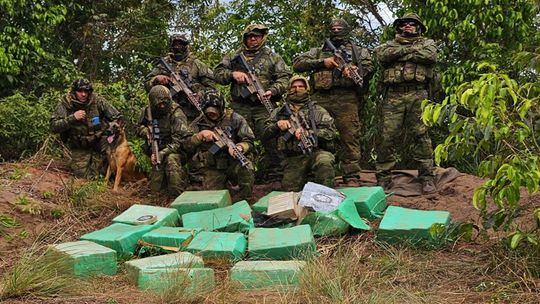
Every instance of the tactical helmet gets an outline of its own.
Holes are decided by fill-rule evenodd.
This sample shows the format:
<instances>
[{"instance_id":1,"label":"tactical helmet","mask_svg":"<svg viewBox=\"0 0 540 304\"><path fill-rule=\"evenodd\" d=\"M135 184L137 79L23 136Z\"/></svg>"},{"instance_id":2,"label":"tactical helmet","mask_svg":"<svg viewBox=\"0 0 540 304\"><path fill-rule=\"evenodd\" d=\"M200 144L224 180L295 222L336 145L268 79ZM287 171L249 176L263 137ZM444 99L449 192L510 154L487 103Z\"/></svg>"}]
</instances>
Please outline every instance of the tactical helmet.
<instances>
[{"instance_id":1,"label":"tactical helmet","mask_svg":"<svg viewBox=\"0 0 540 304\"><path fill-rule=\"evenodd\" d=\"M169 39L169 45L172 46L175 41L179 41L183 44L187 44L186 45L190 43L189 39L183 34L175 33L177 34L172 34Z\"/></svg>"},{"instance_id":2,"label":"tactical helmet","mask_svg":"<svg viewBox=\"0 0 540 304\"><path fill-rule=\"evenodd\" d=\"M309 92L310 91L310 87L308 79L306 77L299 75L295 75L291 77L288 84L288 86L289 90L291 86L294 81L300 80L304 82L306 86L306 90Z\"/></svg>"},{"instance_id":3,"label":"tactical helmet","mask_svg":"<svg viewBox=\"0 0 540 304\"><path fill-rule=\"evenodd\" d=\"M74 81L73 82L71 87L73 93L74 92L81 90L84 90L89 92L93 92L93 87L91 83L88 79L82 78Z\"/></svg>"},{"instance_id":4,"label":"tactical helmet","mask_svg":"<svg viewBox=\"0 0 540 304\"><path fill-rule=\"evenodd\" d=\"M168 88L162 85L156 85L151 88L149 92L149 97L150 103L152 107L156 107L160 103L164 102L168 104L172 104L172 99L170 95L170 92Z\"/></svg>"},{"instance_id":5,"label":"tactical helmet","mask_svg":"<svg viewBox=\"0 0 540 304\"><path fill-rule=\"evenodd\" d=\"M421 33L425 33L427 30L427 28L423 23L421 19L417 14L412 12L409 12L404 14L401 18L396 19L393 23L394 28L399 29L400 24L404 22L411 22L411 21L416 23L420 26L421 30Z\"/></svg>"},{"instance_id":6,"label":"tactical helmet","mask_svg":"<svg viewBox=\"0 0 540 304\"><path fill-rule=\"evenodd\" d=\"M219 109L220 113L223 113L225 105L225 101L223 96L218 90L210 89L206 89L208 90L204 90L201 101L202 103L203 110L204 110L209 107L215 107Z\"/></svg>"},{"instance_id":7,"label":"tactical helmet","mask_svg":"<svg viewBox=\"0 0 540 304\"><path fill-rule=\"evenodd\" d=\"M349 31L350 27L346 20L339 18L335 18L337 19L332 19L329 26L330 26L330 30L331 30L333 26L341 26L345 29L342 30L345 32Z\"/></svg>"}]
</instances>

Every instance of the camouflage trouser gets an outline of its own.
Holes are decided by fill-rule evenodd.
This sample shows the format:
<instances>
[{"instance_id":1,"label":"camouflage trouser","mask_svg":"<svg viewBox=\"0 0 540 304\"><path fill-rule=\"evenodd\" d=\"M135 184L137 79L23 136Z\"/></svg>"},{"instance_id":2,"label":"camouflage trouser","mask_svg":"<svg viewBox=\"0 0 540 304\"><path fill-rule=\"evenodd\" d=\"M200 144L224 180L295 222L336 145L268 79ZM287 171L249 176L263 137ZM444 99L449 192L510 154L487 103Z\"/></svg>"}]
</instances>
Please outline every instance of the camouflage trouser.
<instances>
[{"instance_id":1,"label":"camouflage trouser","mask_svg":"<svg viewBox=\"0 0 540 304\"><path fill-rule=\"evenodd\" d=\"M232 102L231 107L247 120L248 124L252 129L256 138L257 139L261 139L264 131L265 120L270 116L263 105L254 105L236 102ZM277 145L275 137L261 142L263 147L264 147L265 151L260 163L259 170L264 173L271 173L275 175L279 175L282 173L281 162L283 157L277 150Z\"/></svg>"},{"instance_id":2,"label":"camouflage trouser","mask_svg":"<svg viewBox=\"0 0 540 304\"><path fill-rule=\"evenodd\" d=\"M426 125L424 125L421 118L422 114L421 103L427 96L427 90L414 90L407 92L397 92L390 90L387 93L383 107L383 121L382 140L377 149L377 160L376 167L378 172L377 175L378 180L389 178L390 170L393 169L396 163L396 146L406 143L414 147L413 152L413 158L417 165L420 177L429 178L433 176L433 161L432 156L433 152L431 142Z\"/></svg>"},{"instance_id":3,"label":"camouflage trouser","mask_svg":"<svg viewBox=\"0 0 540 304\"><path fill-rule=\"evenodd\" d=\"M203 178L203 186L205 190L217 190L226 189L226 182L230 180L233 185L237 184L239 187L238 195L240 199L244 199L251 202L254 180L254 174L252 170L241 166L239 162L233 161L226 169L208 168L202 168Z\"/></svg>"},{"instance_id":4,"label":"camouflage trouser","mask_svg":"<svg viewBox=\"0 0 540 304\"><path fill-rule=\"evenodd\" d=\"M315 182L330 187L334 187L335 172L333 167L335 158L332 153L325 151L317 151L310 155L301 155L289 157L286 157L284 161L284 170L282 182L282 188L286 191L301 191L304 185L307 182L310 172L313 176Z\"/></svg>"},{"instance_id":5,"label":"camouflage trouser","mask_svg":"<svg viewBox=\"0 0 540 304\"><path fill-rule=\"evenodd\" d=\"M70 158L68 164L71 170L75 176L88 178L88 179L96 177L100 175L104 175L106 169L107 163L105 155L93 150L78 149L72 148L70 151Z\"/></svg>"},{"instance_id":6,"label":"camouflage trouser","mask_svg":"<svg viewBox=\"0 0 540 304\"><path fill-rule=\"evenodd\" d=\"M150 188L152 192L158 192L162 190L166 190L167 194L174 197L179 195L187 188L187 174L181 164L180 155L172 153L166 156L162 161L160 171L152 170L149 175L150 181Z\"/></svg>"},{"instance_id":7,"label":"camouflage trouser","mask_svg":"<svg viewBox=\"0 0 540 304\"><path fill-rule=\"evenodd\" d=\"M334 119L337 130L339 131L340 137L338 156L344 176L359 175L360 171L360 123L358 113L358 98L355 92L350 90L342 90L334 89L327 92L317 92L311 98L328 111Z\"/></svg>"}]
</instances>

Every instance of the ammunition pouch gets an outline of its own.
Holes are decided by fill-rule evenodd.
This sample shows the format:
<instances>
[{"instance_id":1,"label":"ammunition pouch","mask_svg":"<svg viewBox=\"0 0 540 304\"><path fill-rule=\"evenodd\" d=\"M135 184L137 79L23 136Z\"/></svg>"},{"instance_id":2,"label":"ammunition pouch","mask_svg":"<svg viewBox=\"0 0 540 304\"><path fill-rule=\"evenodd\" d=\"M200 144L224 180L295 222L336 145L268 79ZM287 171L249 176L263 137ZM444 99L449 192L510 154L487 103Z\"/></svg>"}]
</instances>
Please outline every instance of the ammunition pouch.
<instances>
[{"instance_id":1,"label":"ammunition pouch","mask_svg":"<svg viewBox=\"0 0 540 304\"><path fill-rule=\"evenodd\" d=\"M315 90L328 90L332 88L333 82L333 72L330 70L324 70L316 72L313 75L313 82Z\"/></svg>"},{"instance_id":2,"label":"ammunition pouch","mask_svg":"<svg viewBox=\"0 0 540 304\"><path fill-rule=\"evenodd\" d=\"M424 83L429 81L433 76L433 72L432 68L424 65L410 62L398 62L391 67L385 69L383 73L383 82L386 84L395 84L407 82L413 82Z\"/></svg>"}]
</instances>

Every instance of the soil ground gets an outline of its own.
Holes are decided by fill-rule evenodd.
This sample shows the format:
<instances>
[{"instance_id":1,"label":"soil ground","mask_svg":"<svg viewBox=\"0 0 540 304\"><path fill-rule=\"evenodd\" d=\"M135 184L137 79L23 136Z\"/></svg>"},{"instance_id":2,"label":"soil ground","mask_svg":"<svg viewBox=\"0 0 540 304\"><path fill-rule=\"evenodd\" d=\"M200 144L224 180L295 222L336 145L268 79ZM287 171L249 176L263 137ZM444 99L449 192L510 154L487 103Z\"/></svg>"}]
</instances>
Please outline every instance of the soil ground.
<instances>
[{"instance_id":1,"label":"soil ground","mask_svg":"<svg viewBox=\"0 0 540 304\"><path fill-rule=\"evenodd\" d=\"M77 240L80 235L108 226L112 218L133 204L147 204L167 206L172 202L172 198L151 195L142 183L125 185L120 192L114 194L109 187L95 197L92 192L102 191L91 188L84 190L85 180L76 179L66 171L61 160L42 159L18 163L0 163L0 215L7 215L17 220L19 227L0 227L0 273L4 273L14 265L22 254L37 244L48 244ZM507 265L503 260L498 264L492 260L499 256L492 248L497 235L479 239L476 234L471 242L460 241L445 249L433 251L388 248L373 241L374 232L352 232L344 237L318 240L319 250L324 258L332 259L341 246L347 246L363 258L358 270L374 266L364 261L377 257L377 263L387 258L393 261L401 261L411 267L418 267L417 271L409 271L407 275L394 277L392 282L386 282L378 289L368 285L370 303L425 303L487 303L508 302L537 303L540 281L517 269L512 277L496 276ZM479 213L471 204L474 189L484 182L480 177L462 174L434 194L414 197L390 196L387 204L424 210L445 210L451 213L452 221L481 225ZM76 296L45 299L30 297L9 300L5 303L160 303L164 300L140 290L128 284L123 273L117 276L93 279L88 287ZM225 279L218 281L219 290L199 301L210 303L253 303L278 302L282 303L303 302L302 298L292 298L287 294L267 292L242 292L234 290L223 296L223 290L229 290ZM533 225L532 211L540 206L540 195L529 196L525 197L521 214L517 221L524 226ZM274 184L256 185L254 195L257 199L279 185ZM373 185L375 180L373 173L366 173L363 177L363 185ZM226 278L227 269L216 269L218 277ZM321 304L334 302L321 299ZM382 300L387 292L389 301ZM371 226L376 227L379 223L373 222ZM88 206L78 204L77 199ZM90 196L90 202L83 199ZM406 294L397 297L401 291Z\"/></svg>"}]
</instances>

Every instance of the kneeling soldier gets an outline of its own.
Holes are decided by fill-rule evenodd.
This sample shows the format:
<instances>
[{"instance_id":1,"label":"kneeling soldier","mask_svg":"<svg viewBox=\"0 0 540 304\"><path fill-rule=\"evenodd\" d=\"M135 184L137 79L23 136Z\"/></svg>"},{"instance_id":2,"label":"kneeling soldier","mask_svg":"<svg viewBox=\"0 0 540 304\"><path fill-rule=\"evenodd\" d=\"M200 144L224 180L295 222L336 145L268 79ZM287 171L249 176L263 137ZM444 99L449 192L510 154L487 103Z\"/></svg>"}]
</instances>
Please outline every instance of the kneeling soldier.
<instances>
[{"instance_id":1,"label":"kneeling soldier","mask_svg":"<svg viewBox=\"0 0 540 304\"><path fill-rule=\"evenodd\" d=\"M238 194L239 198L249 200L252 194L254 179L254 171L250 160L246 157L253 149L254 134L243 117L231 109L225 109L224 97L217 90L208 90L203 93L202 101L204 117L197 122L197 127L200 131L192 136L190 146L194 153L192 160L201 164L203 176L203 187L207 190L225 189L228 180L232 185L237 184L240 188Z\"/></svg>"},{"instance_id":2,"label":"kneeling soldier","mask_svg":"<svg viewBox=\"0 0 540 304\"><path fill-rule=\"evenodd\" d=\"M177 196L183 192L186 188L188 179L186 173L181 164L181 149L185 142L189 141L192 134L191 130L187 124L187 119L180 106L173 102L168 88L161 85L156 85L150 89L149 95L150 107L145 108L142 114L137 132L140 137L144 137L148 140L147 144L151 149L151 160L154 167L150 175L150 189L155 192L166 189L168 194L172 196Z\"/></svg>"},{"instance_id":3,"label":"kneeling soldier","mask_svg":"<svg viewBox=\"0 0 540 304\"><path fill-rule=\"evenodd\" d=\"M333 119L325 109L311 101L309 93L310 89L306 78L299 76L293 76L290 81L286 103L281 107L275 110L266 122L264 137L278 137L278 149L285 154L284 167L284 173L282 181L282 188L287 191L300 191L308 178L312 173L314 182L330 187L334 186L335 171L333 167L335 159L333 153L336 131Z\"/></svg>"}]
</instances>

